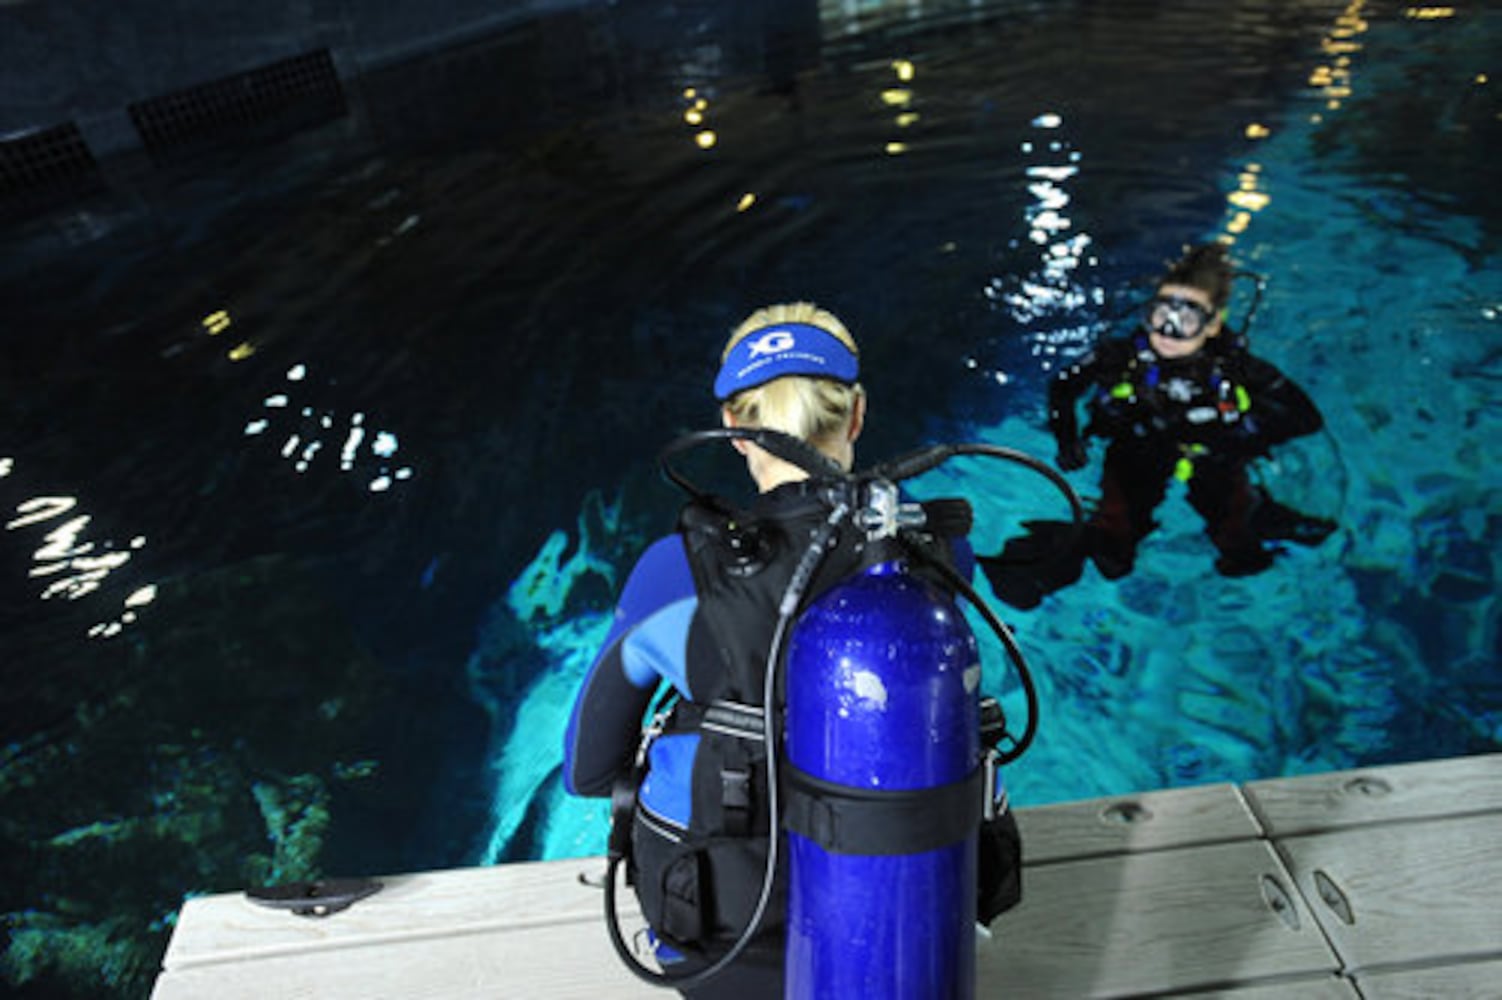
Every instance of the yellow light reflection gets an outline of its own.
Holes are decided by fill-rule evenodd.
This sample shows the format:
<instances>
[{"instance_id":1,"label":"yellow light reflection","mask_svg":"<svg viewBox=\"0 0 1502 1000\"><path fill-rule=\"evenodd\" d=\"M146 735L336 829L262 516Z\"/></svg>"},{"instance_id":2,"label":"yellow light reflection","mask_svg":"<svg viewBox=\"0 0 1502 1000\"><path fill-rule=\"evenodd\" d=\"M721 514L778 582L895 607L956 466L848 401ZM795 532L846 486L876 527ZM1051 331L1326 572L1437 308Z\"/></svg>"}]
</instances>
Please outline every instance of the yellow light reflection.
<instances>
[{"instance_id":1,"label":"yellow light reflection","mask_svg":"<svg viewBox=\"0 0 1502 1000\"><path fill-rule=\"evenodd\" d=\"M1270 197L1262 192L1247 190L1241 190L1228 195L1228 200L1232 205L1250 212L1261 211L1270 201Z\"/></svg>"},{"instance_id":2,"label":"yellow light reflection","mask_svg":"<svg viewBox=\"0 0 1502 1000\"><path fill-rule=\"evenodd\" d=\"M885 150L888 155L897 155L906 152L908 148L906 143L893 141L886 143Z\"/></svg>"},{"instance_id":3,"label":"yellow light reflection","mask_svg":"<svg viewBox=\"0 0 1502 1000\"><path fill-rule=\"evenodd\" d=\"M911 102L913 95L911 90L904 88L890 88L882 91L881 98L884 104L894 107L905 107Z\"/></svg>"},{"instance_id":4,"label":"yellow light reflection","mask_svg":"<svg viewBox=\"0 0 1502 1000\"><path fill-rule=\"evenodd\" d=\"M255 347L249 342L243 342L229 352L228 356L230 360L238 362L246 359L254 355L256 351Z\"/></svg>"},{"instance_id":5,"label":"yellow light reflection","mask_svg":"<svg viewBox=\"0 0 1502 1000\"><path fill-rule=\"evenodd\" d=\"M701 149L707 150L716 145L718 140L716 134L708 125L708 116L709 100L699 94L697 88L690 87L683 90L683 98L690 103L682 112L683 122L697 130L694 134L694 142Z\"/></svg>"},{"instance_id":6,"label":"yellow light reflection","mask_svg":"<svg viewBox=\"0 0 1502 1000\"><path fill-rule=\"evenodd\" d=\"M1410 7L1404 12L1407 18L1421 20L1430 20L1455 17L1455 7Z\"/></svg>"},{"instance_id":7,"label":"yellow light reflection","mask_svg":"<svg viewBox=\"0 0 1502 1000\"><path fill-rule=\"evenodd\" d=\"M742 195L738 203L737 208L737 212L744 212L748 210L755 204L756 200L755 194L749 192Z\"/></svg>"},{"instance_id":8,"label":"yellow light reflection","mask_svg":"<svg viewBox=\"0 0 1502 1000\"><path fill-rule=\"evenodd\" d=\"M914 112L905 112L898 115L895 120L898 126L904 128L908 127L917 122L921 116Z\"/></svg>"},{"instance_id":9,"label":"yellow light reflection","mask_svg":"<svg viewBox=\"0 0 1502 1000\"><path fill-rule=\"evenodd\" d=\"M1370 29L1369 24L1361 15L1366 0L1352 0L1326 37L1321 40L1321 47L1324 52L1337 58L1331 60L1334 66L1322 65L1315 67L1309 78L1309 85L1320 88L1327 110L1337 110L1342 100L1352 95L1349 53L1361 50L1361 43L1351 40ZM1322 118L1316 114L1310 121L1318 123Z\"/></svg>"},{"instance_id":10,"label":"yellow light reflection","mask_svg":"<svg viewBox=\"0 0 1502 1000\"><path fill-rule=\"evenodd\" d=\"M221 310L213 313L203 319L202 324L209 336L216 335L231 326L231 320L227 311Z\"/></svg>"},{"instance_id":11,"label":"yellow light reflection","mask_svg":"<svg viewBox=\"0 0 1502 1000\"><path fill-rule=\"evenodd\" d=\"M896 73L898 79L904 82L909 82L914 78L915 72L914 64L907 60L903 59L893 61L892 66Z\"/></svg>"},{"instance_id":12,"label":"yellow light reflection","mask_svg":"<svg viewBox=\"0 0 1502 1000\"><path fill-rule=\"evenodd\" d=\"M1315 65L1309 72L1308 82L1323 100L1325 112L1340 109L1343 100L1353 96L1351 54L1361 50L1362 46L1355 38L1369 30L1370 24L1362 15L1367 0L1351 0L1321 40L1321 50L1330 58ZM1226 196L1232 210L1220 240L1228 244L1235 242L1235 236L1246 231L1253 215L1270 205L1270 195L1259 189L1261 166L1250 163L1238 176L1236 190ZM1262 123L1252 123L1245 128L1246 138L1255 140L1267 138L1271 133L1270 128ZM1308 116L1311 123L1319 124L1325 116L1316 110Z\"/></svg>"}]
</instances>

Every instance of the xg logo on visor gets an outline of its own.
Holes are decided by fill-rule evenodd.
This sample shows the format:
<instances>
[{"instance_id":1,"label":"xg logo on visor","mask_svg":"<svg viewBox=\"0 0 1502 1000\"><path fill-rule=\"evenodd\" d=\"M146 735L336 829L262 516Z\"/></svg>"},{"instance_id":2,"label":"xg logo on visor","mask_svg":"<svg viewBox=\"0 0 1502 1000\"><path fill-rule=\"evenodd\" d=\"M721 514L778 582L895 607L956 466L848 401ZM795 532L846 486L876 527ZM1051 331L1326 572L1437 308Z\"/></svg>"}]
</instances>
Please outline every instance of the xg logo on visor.
<instances>
[{"instance_id":1,"label":"xg logo on visor","mask_svg":"<svg viewBox=\"0 0 1502 1000\"><path fill-rule=\"evenodd\" d=\"M795 345L795 338L791 332L779 329L770 332L754 340L750 345L749 357L753 358L780 353L789 349Z\"/></svg>"}]
</instances>

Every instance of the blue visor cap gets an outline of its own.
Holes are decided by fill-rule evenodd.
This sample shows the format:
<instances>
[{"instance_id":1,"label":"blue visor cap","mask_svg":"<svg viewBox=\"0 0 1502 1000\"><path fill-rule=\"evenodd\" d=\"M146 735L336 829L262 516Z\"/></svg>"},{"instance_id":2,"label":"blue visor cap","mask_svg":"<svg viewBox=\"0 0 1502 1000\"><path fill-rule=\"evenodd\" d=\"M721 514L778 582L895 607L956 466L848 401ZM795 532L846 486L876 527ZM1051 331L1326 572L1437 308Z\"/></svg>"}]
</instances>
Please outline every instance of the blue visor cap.
<instances>
[{"instance_id":1,"label":"blue visor cap","mask_svg":"<svg viewBox=\"0 0 1502 1000\"><path fill-rule=\"evenodd\" d=\"M724 401L738 393L784 376L799 375L830 379L846 383L856 382L859 373L858 358L838 337L819 327L803 323L784 323L765 327L742 338L729 353L715 380L714 391L717 400Z\"/></svg>"}]
</instances>

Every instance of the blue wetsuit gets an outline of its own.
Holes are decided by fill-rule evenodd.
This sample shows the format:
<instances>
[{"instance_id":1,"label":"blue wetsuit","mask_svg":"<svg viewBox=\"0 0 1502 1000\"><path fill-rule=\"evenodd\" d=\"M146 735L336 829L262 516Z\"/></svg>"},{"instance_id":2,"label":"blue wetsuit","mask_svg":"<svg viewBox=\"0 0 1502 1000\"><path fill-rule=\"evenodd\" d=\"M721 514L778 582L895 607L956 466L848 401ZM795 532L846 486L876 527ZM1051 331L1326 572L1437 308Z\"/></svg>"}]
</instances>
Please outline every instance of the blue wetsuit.
<instances>
[{"instance_id":1,"label":"blue wetsuit","mask_svg":"<svg viewBox=\"0 0 1502 1000\"><path fill-rule=\"evenodd\" d=\"M684 700L694 700L687 679L688 633L699 602L682 535L676 534L658 539L644 552L622 589L611 630L578 695L566 732L564 778L569 793L585 796L609 796L613 781L628 765L640 738L643 715L660 680L668 680ZM688 772L698 740L698 733L666 734L652 743L648 776L638 798L645 807L686 827L689 821Z\"/></svg>"}]
</instances>

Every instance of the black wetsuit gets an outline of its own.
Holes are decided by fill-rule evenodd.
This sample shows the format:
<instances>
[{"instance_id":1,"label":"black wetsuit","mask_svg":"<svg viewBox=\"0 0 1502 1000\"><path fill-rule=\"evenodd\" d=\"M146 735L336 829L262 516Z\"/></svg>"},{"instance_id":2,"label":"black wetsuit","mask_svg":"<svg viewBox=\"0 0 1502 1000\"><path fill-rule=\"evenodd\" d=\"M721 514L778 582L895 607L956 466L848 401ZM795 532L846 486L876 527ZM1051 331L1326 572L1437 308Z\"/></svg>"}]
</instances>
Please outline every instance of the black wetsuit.
<instances>
[{"instance_id":1,"label":"black wetsuit","mask_svg":"<svg viewBox=\"0 0 1502 1000\"><path fill-rule=\"evenodd\" d=\"M1152 350L1145 334L1105 343L1055 378L1049 393L1049 424L1063 457L1080 447L1075 402L1094 388L1088 433L1110 439L1101 482L1102 495L1087 529L1089 552L1104 575L1118 578L1131 570L1138 542L1154 528L1153 512L1164 496L1169 479L1176 476L1186 481L1189 501L1205 520L1207 531L1220 554L1215 567L1224 575L1246 575L1266 569L1273 559L1263 540L1275 536L1287 510L1262 509L1272 502L1248 480L1247 463L1281 442L1318 431L1324 422L1310 397L1273 365L1247 352L1229 329L1187 358L1165 359Z\"/></svg>"}]
</instances>

